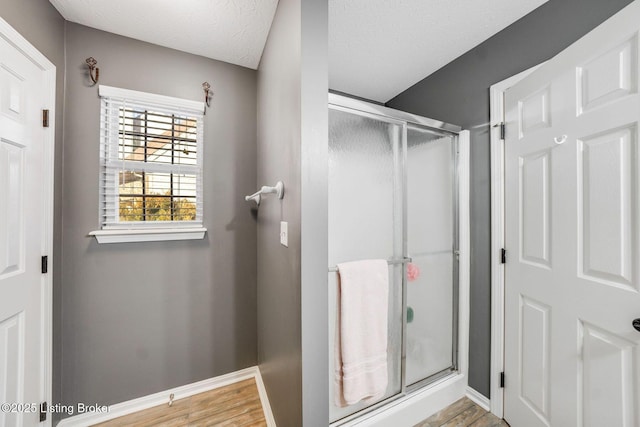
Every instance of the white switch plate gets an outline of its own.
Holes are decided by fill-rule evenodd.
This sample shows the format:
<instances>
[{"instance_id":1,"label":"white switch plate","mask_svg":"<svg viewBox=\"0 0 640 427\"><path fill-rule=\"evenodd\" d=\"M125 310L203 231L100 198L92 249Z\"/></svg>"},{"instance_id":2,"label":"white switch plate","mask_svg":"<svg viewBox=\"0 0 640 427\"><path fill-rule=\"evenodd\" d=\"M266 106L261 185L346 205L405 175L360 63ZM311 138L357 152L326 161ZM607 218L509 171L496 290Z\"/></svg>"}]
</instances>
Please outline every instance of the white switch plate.
<instances>
[{"instance_id":1,"label":"white switch plate","mask_svg":"<svg viewBox=\"0 0 640 427\"><path fill-rule=\"evenodd\" d=\"M281 224L280 231L280 242L283 246L288 247L288 222L282 221L281 220L280 226Z\"/></svg>"}]
</instances>

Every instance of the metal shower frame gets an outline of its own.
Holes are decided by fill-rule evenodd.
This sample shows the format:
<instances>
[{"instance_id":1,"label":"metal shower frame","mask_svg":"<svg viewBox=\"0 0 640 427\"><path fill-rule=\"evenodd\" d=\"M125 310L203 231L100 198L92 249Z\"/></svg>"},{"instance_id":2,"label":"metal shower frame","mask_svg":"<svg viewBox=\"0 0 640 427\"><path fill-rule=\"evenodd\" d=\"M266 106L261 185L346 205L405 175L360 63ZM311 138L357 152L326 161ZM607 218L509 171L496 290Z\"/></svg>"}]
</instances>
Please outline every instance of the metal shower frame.
<instances>
[{"instance_id":1,"label":"metal shower frame","mask_svg":"<svg viewBox=\"0 0 640 427\"><path fill-rule=\"evenodd\" d=\"M408 220L407 205L407 149L408 129L411 127L435 131L453 137L452 150L454 183L453 202L454 223L452 252L453 258L453 287L452 362L451 366L443 370L410 385L406 385L406 353L407 319L404 310L402 314L401 385L400 392L366 408L331 423L331 427L335 427L345 424L423 388L439 380L455 374L458 369L459 360L458 348L459 294L459 248L460 244L459 233L459 166L458 162L459 148L459 134L463 129L459 126L409 113L365 101L334 93L328 93L328 108L357 115L400 126L402 138L401 144L402 190L402 260L409 259L407 244L407 224ZM402 308L406 311L407 303L407 281L406 274L402 274ZM406 270L406 262L401 264Z\"/></svg>"}]
</instances>

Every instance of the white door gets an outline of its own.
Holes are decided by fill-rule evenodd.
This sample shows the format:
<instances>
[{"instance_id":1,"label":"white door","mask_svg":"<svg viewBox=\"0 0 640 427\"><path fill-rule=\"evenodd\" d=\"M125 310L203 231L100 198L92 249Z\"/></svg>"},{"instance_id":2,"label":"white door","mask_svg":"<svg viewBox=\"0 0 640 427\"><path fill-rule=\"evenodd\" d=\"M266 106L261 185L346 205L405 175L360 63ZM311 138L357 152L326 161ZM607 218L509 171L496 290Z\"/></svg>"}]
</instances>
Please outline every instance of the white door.
<instances>
[{"instance_id":1,"label":"white door","mask_svg":"<svg viewBox=\"0 0 640 427\"><path fill-rule=\"evenodd\" d=\"M48 325L45 292L46 279L41 271L41 257L48 246L46 228L49 222L45 208L52 177L45 174L50 170L45 163L45 131L42 125L43 102L48 95L45 72L3 38L0 38L0 404L34 404L26 407L4 406L0 412L0 426L31 426L39 424L39 404L47 393L44 380L47 362L44 358Z\"/></svg>"},{"instance_id":2,"label":"white door","mask_svg":"<svg viewBox=\"0 0 640 427\"><path fill-rule=\"evenodd\" d=\"M640 427L640 332L632 326L633 319L640 318L640 171L639 144L640 108L638 71L640 15L640 2L635 2L558 55L506 92L505 191L507 260L505 274L505 419L514 427L553 426Z\"/></svg>"}]
</instances>

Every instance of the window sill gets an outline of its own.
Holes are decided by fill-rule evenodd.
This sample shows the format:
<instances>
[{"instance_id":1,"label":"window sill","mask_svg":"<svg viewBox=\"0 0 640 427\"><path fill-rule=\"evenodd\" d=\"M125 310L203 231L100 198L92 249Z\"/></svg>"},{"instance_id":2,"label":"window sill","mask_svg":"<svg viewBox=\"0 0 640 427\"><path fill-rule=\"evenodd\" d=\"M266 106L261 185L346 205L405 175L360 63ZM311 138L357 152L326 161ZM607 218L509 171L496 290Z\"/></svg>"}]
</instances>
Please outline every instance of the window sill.
<instances>
[{"instance_id":1,"label":"window sill","mask_svg":"<svg viewBox=\"0 0 640 427\"><path fill-rule=\"evenodd\" d=\"M160 241L187 240L193 240L204 239L207 229L202 226L197 228L182 228L160 229L138 229L134 230L126 229L120 229L98 230L90 232L89 235L95 237L98 244Z\"/></svg>"}]
</instances>

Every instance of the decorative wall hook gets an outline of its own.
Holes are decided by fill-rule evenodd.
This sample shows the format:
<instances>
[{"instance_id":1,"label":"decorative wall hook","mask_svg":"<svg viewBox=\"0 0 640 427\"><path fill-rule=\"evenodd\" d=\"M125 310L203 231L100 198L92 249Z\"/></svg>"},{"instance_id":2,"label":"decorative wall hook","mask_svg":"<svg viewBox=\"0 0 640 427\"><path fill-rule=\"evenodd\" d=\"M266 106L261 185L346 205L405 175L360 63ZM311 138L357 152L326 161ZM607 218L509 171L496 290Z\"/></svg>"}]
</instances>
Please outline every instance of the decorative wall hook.
<instances>
[{"instance_id":1,"label":"decorative wall hook","mask_svg":"<svg viewBox=\"0 0 640 427\"><path fill-rule=\"evenodd\" d=\"M559 137L554 137L554 142L559 145L563 144L567 139L567 135L565 134L558 138Z\"/></svg>"},{"instance_id":2,"label":"decorative wall hook","mask_svg":"<svg viewBox=\"0 0 640 427\"><path fill-rule=\"evenodd\" d=\"M208 82L204 82L202 85L202 87L205 93L205 103L207 107L210 107L210 92L211 86Z\"/></svg>"},{"instance_id":3,"label":"decorative wall hook","mask_svg":"<svg viewBox=\"0 0 640 427\"><path fill-rule=\"evenodd\" d=\"M94 85L98 83L99 77L99 68L95 66L97 65L97 61L92 57L90 57L85 60L89 69L89 74L91 79L93 83L91 86L96 86ZM95 77L94 74L94 70L95 72Z\"/></svg>"}]
</instances>

